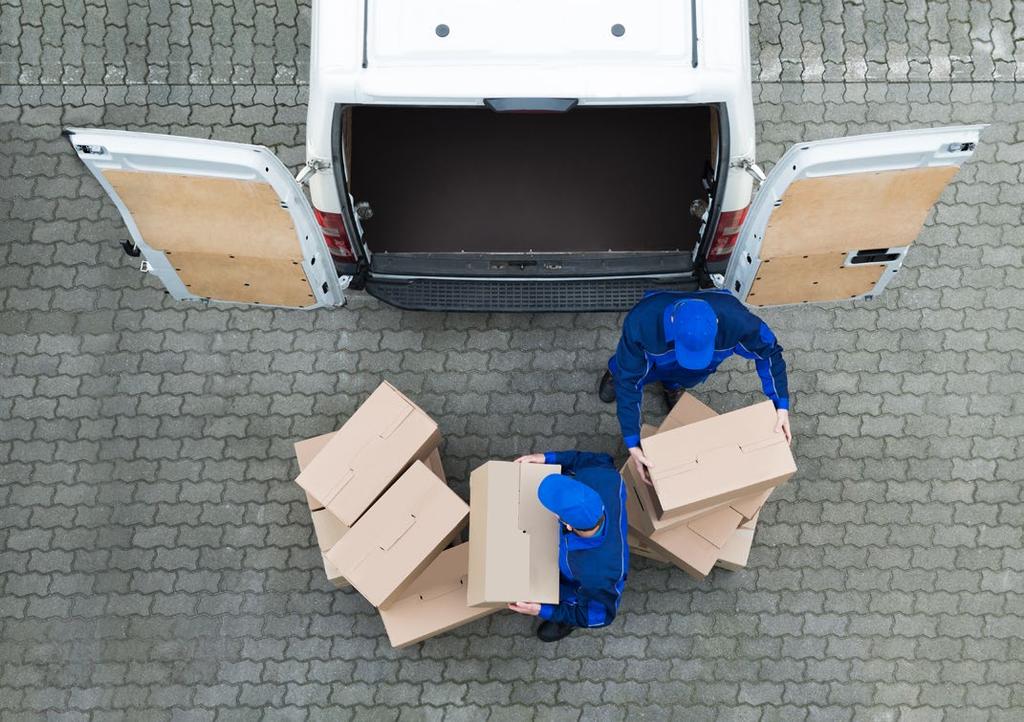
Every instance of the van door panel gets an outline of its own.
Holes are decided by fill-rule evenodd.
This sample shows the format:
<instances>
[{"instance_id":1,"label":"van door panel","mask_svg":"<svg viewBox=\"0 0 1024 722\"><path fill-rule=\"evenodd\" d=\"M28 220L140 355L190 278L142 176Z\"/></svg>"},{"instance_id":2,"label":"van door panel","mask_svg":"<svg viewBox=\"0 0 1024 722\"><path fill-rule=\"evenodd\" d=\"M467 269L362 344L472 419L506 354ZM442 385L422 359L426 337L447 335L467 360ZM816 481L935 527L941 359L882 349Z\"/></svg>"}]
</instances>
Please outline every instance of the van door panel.
<instances>
[{"instance_id":1,"label":"van door panel","mask_svg":"<svg viewBox=\"0 0 1024 722\"><path fill-rule=\"evenodd\" d=\"M307 200L286 169L269 150L260 146L116 131L71 130L67 132L78 153L117 205L134 240L151 267L151 271L176 299L195 299L290 307L314 307L341 304L343 295L328 252Z\"/></svg>"},{"instance_id":2,"label":"van door panel","mask_svg":"<svg viewBox=\"0 0 1024 722\"><path fill-rule=\"evenodd\" d=\"M931 210L964 161L972 155L983 125L888 133L807 143L791 148L776 165L756 195L727 270L726 287L747 303L762 306L873 297L882 291L899 268Z\"/></svg>"}]
</instances>

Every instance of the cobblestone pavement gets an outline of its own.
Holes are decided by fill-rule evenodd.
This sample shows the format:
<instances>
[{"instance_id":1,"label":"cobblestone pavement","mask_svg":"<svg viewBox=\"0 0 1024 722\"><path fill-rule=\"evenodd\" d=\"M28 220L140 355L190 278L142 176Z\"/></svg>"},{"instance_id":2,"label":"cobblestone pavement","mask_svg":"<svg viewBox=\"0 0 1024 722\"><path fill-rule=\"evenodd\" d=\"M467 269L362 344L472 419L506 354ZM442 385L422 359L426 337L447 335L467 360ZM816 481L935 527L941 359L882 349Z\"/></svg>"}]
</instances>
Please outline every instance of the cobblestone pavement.
<instances>
[{"instance_id":1,"label":"cobblestone pavement","mask_svg":"<svg viewBox=\"0 0 1024 722\"><path fill-rule=\"evenodd\" d=\"M616 339L619 315L478 315L405 313L356 294L347 309L314 313L175 304L117 248L125 229L58 135L62 124L124 127L268 143L292 166L300 165L309 10L286 3L23 3L0 0L0 460L0 718L107 719L529 719L1021 719L1024 709L1024 505L1021 497L1024 372L1023 87L1024 3L1012 2L763 3L752 12L760 157L775 158L792 142L835 135L954 122L991 122L977 155L947 192L894 287L876 302L766 311L789 353L800 473L765 509L748 571L716 573L702 585L652 562L636 560L616 625L550 646L535 643L526 619L500 614L408 651L391 651L373 609L353 593L333 591L321 578L306 511L295 485L290 441L332 429L382 377L395 381L441 421L448 469L464 494L467 470L482 460L552 446L618 450L613 414L592 394L597 373ZM698 394L719 409L757 399L755 373L736 362Z\"/></svg>"}]
</instances>

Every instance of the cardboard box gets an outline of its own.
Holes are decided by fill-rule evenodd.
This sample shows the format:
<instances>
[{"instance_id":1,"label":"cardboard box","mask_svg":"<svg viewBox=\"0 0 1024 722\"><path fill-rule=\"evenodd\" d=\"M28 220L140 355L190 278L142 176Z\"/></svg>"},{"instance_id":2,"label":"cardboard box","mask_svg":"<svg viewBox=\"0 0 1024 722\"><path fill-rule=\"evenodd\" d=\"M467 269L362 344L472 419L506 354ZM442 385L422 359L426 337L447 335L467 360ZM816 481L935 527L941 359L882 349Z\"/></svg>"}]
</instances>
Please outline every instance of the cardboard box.
<instances>
[{"instance_id":1,"label":"cardboard box","mask_svg":"<svg viewBox=\"0 0 1024 722\"><path fill-rule=\"evenodd\" d=\"M404 647L419 642L498 611L498 607L472 607L467 604L467 588L469 557L469 543L464 543L441 552L403 592L395 601L378 610L392 646L396 648Z\"/></svg>"},{"instance_id":2,"label":"cardboard box","mask_svg":"<svg viewBox=\"0 0 1024 722\"><path fill-rule=\"evenodd\" d=\"M327 580L339 588L348 588L350 584L332 563L328 561L325 553L350 529L324 508L320 502L307 493L306 496ZM297 442L294 447L300 471L307 466L333 435L334 431L315 437Z\"/></svg>"},{"instance_id":3,"label":"cardboard box","mask_svg":"<svg viewBox=\"0 0 1024 722\"><path fill-rule=\"evenodd\" d=\"M386 489L416 460L424 458L435 449L440 439L437 425L423 411L386 381L380 385L340 429L323 446L296 478L299 485L320 502L345 524L351 527Z\"/></svg>"},{"instance_id":4,"label":"cardboard box","mask_svg":"<svg viewBox=\"0 0 1024 722\"><path fill-rule=\"evenodd\" d=\"M753 541L757 519L756 514L754 518L744 523L722 548L716 566L732 571L737 571L746 567Z\"/></svg>"},{"instance_id":5,"label":"cardboard box","mask_svg":"<svg viewBox=\"0 0 1024 722\"><path fill-rule=\"evenodd\" d=\"M557 604L559 600L559 576L558 561L560 534L557 517L541 505L536 492L540 483L547 475L562 471L559 465L550 465L491 461L472 471L470 481L469 580L467 598L469 606L504 604L517 601L526 601Z\"/></svg>"},{"instance_id":6,"label":"cardboard box","mask_svg":"<svg viewBox=\"0 0 1024 722\"><path fill-rule=\"evenodd\" d=\"M422 462L415 462L327 553L327 558L372 605L380 607L396 599L402 591L464 527L470 508Z\"/></svg>"},{"instance_id":7,"label":"cardboard box","mask_svg":"<svg viewBox=\"0 0 1024 722\"><path fill-rule=\"evenodd\" d=\"M740 496L762 492L787 480L796 470L795 460L783 434L774 430L777 415L771 400L656 434L641 441L644 452L652 461L651 477L655 488L652 499L661 519L677 516Z\"/></svg>"},{"instance_id":8,"label":"cardboard box","mask_svg":"<svg viewBox=\"0 0 1024 722\"><path fill-rule=\"evenodd\" d=\"M658 518L658 507L656 503L654 489L640 478L628 458L620 472L626 482L627 500L627 512L630 526L646 536L679 524L726 505L732 506L746 519L759 509L770 490L724 500L681 514L666 518ZM641 429L641 438L645 439L656 434L717 416L715 411L685 392L659 428L644 424Z\"/></svg>"}]
</instances>

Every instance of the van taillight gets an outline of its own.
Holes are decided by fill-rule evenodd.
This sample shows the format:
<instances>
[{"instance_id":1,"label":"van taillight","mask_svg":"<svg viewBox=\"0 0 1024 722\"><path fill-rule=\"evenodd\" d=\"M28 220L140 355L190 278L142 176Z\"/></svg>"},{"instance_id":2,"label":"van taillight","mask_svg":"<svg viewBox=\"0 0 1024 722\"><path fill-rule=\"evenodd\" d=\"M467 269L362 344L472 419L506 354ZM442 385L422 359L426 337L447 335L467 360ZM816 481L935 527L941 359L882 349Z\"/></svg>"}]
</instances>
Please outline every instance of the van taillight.
<instances>
[{"instance_id":1,"label":"van taillight","mask_svg":"<svg viewBox=\"0 0 1024 722\"><path fill-rule=\"evenodd\" d=\"M725 211L720 214L718 225L707 256L707 262L715 262L727 259L734 249L741 229L750 206L734 211Z\"/></svg>"},{"instance_id":2,"label":"van taillight","mask_svg":"<svg viewBox=\"0 0 1024 722\"><path fill-rule=\"evenodd\" d=\"M352 245L348 237L341 214L337 213L324 212L314 208L315 217L322 230L327 245L332 255L345 262L355 262L356 258Z\"/></svg>"}]
</instances>

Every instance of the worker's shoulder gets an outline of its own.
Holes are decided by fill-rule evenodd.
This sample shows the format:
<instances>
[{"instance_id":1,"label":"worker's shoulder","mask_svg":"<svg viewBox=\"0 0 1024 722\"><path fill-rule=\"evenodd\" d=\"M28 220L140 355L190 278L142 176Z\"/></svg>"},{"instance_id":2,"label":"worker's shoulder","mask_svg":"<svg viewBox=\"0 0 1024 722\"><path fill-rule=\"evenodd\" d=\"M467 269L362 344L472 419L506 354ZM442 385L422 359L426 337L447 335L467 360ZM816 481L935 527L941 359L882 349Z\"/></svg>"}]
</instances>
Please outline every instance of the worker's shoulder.
<instances>
[{"instance_id":1,"label":"worker's shoulder","mask_svg":"<svg viewBox=\"0 0 1024 722\"><path fill-rule=\"evenodd\" d=\"M627 321L631 319L635 320L645 318L662 310L672 303L683 298L692 297L693 293L687 292L665 291L657 291L648 293L630 309L626 316Z\"/></svg>"}]
</instances>

